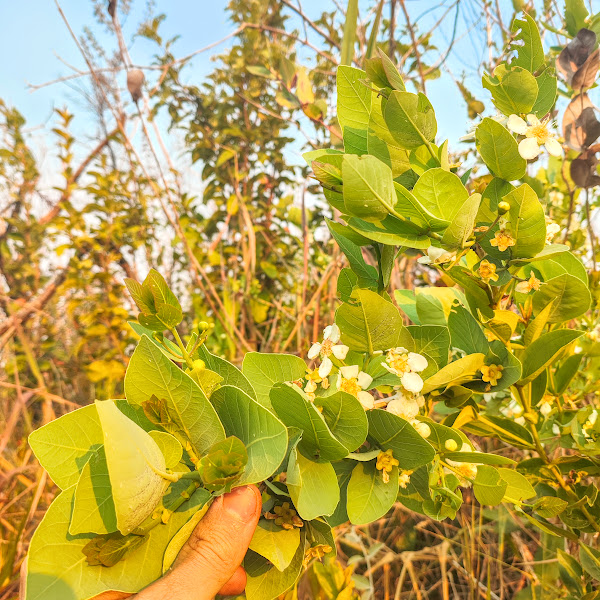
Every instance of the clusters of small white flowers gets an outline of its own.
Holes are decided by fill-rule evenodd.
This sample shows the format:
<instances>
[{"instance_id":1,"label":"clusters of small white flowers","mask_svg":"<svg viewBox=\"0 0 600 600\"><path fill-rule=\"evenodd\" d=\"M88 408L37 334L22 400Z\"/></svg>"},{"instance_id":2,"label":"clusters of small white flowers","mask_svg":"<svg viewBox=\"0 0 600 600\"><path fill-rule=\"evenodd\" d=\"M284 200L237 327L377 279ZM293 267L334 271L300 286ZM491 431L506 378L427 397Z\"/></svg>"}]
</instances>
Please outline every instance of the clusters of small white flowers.
<instances>
[{"instance_id":1,"label":"clusters of small white flowers","mask_svg":"<svg viewBox=\"0 0 600 600\"><path fill-rule=\"evenodd\" d=\"M324 337L323 342L315 342L308 351L308 358L311 360L321 357L321 363L318 369L318 373L322 378L326 377L330 374L333 367L333 363L330 357L332 355L339 360L344 360L349 350L348 346L338 343L341 337L341 333L339 328L336 324L332 324L324 329Z\"/></svg>"},{"instance_id":2,"label":"clusters of small white flowers","mask_svg":"<svg viewBox=\"0 0 600 600\"><path fill-rule=\"evenodd\" d=\"M423 388L424 383L420 373L428 367L428 360L422 355L409 351L402 347L396 347L388 350L382 366L391 373L399 377L401 381L401 387L396 387L396 393L387 399L387 411L409 421L422 437L427 438L431 433L429 425L416 419L420 410L424 405L424 398L420 393Z\"/></svg>"},{"instance_id":3,"label":"clusters of small white flowers","mask_svg":"<svg viewBox=\"0 0 600 600\"><path fill-rule=\"evenodd\" d=\"M454 471L448 469L444 469L449 473L453 473L459 477L459 484L463 487L470 487L477 474L477 467L479 463L472 463L455 461L450 459L446 459L447 464L453 467ZM473 448L468 443L464 443L460 449L460 452L474 452Z\"/></svg>"}]
</instances>

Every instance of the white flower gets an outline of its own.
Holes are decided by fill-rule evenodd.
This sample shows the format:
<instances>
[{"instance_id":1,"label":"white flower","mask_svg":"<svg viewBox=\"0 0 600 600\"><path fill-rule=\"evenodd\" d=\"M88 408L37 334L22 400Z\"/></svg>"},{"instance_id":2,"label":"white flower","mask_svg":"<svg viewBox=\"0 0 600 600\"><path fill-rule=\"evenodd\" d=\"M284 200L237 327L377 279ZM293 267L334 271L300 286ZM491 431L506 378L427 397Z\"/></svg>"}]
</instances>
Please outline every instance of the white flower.
<instances>
[{"instance_id":1,"label":"white flower","mask_svg":"<svg viewBox=\"0 0 600 600\"><path fill-rule=\"evenodd\" d=\"M538 404L540 413L545 417L547 417L550 412L552 411L552 407L551 402L546 401L542 401L539 405Z\"/></svg>"},{"instance_id":2,"label":"white flower","mask_svg":"<svg viewBox=\"0 0 600 600\"><path fill-rule=\"evenodd\" d=\"M390 398L387 407L387 411L406 420L411 421L419 414L419 403L416 398L406 396L399 392Z\"/></svg>"},{"instance_id":3,"label":"white flower","mask_svg":"<svg viewBox=\"0 0 600 600\"><path fill-rule=\"evenodd\" d=\"M423 387L423 381L419 373L426 369L428 365L427 359L420 354L409 352L404 347L397 347L387 351L385 361L381 365L393 374L400 376L403 387L408 391L414 393L419 393Z\"/></svg>"},{"instance_id":4,"label":"white flower","mask_svg":"<svg viewBox=\"0 0 600 600\"><path fill-rule=\"evenodd\" d=\"M371 376L359 369L358 365L342 366L339 371L337 385L338 390L348 393L357 398L365 409L372 409L374 406L374 399L372 395L365 390L369 387L373 380Z\"/></svg>"},{"instance_id":5,"label":"white flower","mask_svg":"<svg viewBox=\"0 0 600 600\"><path fill-rule=\"evenodd\" d=\"M562 433L558 424L554 423L552 426L552 430L553 434L558 436L559 435Z\"/></svg>"},{"instance_id":6,"label":"white flower","mask_svg":"<svg viewBox=\"0 0 600 600\"><path fill-rule=\"evenodd\" d=\"M449 252L441 248L438 248L434 246L431 246L426 249L427 255L419 258L416 260L421 264L442 264L450 261L454 259L456 255L456 251Z\"/></svg>"},{"instance_id":7,"label":"white flower","mask_svg":"<svg viewBox=\"0 0 600 600\"><path fill-rule=\"evenodd\" d=\"M561 227L557 224L552 222L548 224L547 223L546 232L546 244L551 244L554 237L561 229Z\"/></svg>"},{"instance_id":8,"label":"white flower","mask_svg":"<svg viewBox=\"0 0 600 600\"><path fill-rule=\"evenodd\" d=\"M318 371L320 376L323 378L329 375L333 366L330 355L332 355L339 360L344 360L349 350L348 346L342 344L338 344L341 334L339 327L335 324L324 328L324 338L322 343L316 342L310 348L308 354L308 358L312 360L320 356L322 361Z\"/></svg>"},{"instance_id":9,"label":"white flower","mask_svg":"<svg viewBox=\"0 0 600 600\"><path fill-rule=\"evenodd\" d=\"M477 467L478 463L472 463L455 461L450 459L446 459L446 462L453 467L459 473L454 473L459 476L460 485L464 487L469 487L471 484L471 480L475 479L477 472ZM473 448L468 443L463 443L460 452L474 452Z\"/></svg>"},{"instance_id":10,"label":"white flower","mask_svg":"<svg viewBox=\"0 0 600 600\"><path fill-rule=\"evenodd\" d=\"M402 386L408 391L414 393L419 393L423 389L424 383L421 377L418 373L413 373L409 372L402 375L401 378Z\"/></svg>"},{"instance_id":11,"label":"white flower","mask_svg":"<svg viewBox=\"0 0 600 600\"><path fill-rule=\"evenodd\" d=\"M549 154L553 156L560 156L562 153L562 147L556 138L556 134L549 129L549 123L548 119L541 121L533 114L527 115L527 122L516 114L512 114L508 119L507 125L510 130L526 137L518 144L519 153L524 159L529 160L536 158L541 153L541 146L544 146Z\"/></svg>"}]
</instances>

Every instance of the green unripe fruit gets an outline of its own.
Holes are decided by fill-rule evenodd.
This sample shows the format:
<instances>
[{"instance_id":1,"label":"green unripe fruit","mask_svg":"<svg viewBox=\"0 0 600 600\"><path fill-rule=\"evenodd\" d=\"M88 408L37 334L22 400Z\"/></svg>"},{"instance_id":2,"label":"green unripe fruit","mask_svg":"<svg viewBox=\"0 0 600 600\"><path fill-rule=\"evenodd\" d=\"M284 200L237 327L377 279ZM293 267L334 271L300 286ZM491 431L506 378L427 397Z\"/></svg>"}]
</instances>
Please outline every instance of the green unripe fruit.
<instances>
[{"instance_id":1,"label":"green unripe fruit","mask_svg":"<svg viewBox=\"0 0 600 600\"><path fill-rule=\"evenodd\" d=\"M505 201L501 201L498 205L498 212L501 216L502 215L506 214L510 209L510 205L509 203Z\"/></svg>"}]
</instances>

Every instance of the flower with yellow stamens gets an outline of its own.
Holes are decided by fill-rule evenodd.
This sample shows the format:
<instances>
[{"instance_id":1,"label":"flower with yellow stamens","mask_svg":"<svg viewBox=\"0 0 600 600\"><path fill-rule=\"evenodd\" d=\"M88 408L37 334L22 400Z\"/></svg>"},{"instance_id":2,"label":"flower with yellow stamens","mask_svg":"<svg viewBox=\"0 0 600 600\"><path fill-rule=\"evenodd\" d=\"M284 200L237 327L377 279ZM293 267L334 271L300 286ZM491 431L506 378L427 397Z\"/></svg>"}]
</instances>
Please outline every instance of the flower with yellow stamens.
<instances>
[{"instance_id":1,"label":"flower with yellow stamens","mask_svg":"<svg viewBox=\"0 0 600 600\"><path fill-rule=\"evenodd\" d=\"M490 262L486 258L479 263L478 273L482 280L486 283L490 281L497 281L499 277L496 273L496 265Z\"/></svg>"},{"instance_id":2,"label":"flower with yellow stamens","mask_svg":"<svg viewBox=\"0 0 600 600\"><path fill-rule=\"evenodd\" d=\"M482 376L482 380L485 382L489 382L492 386L496 386L498 384L498 380L502 377L503 365L498 365L493 364L489 365L483 365L480 369Z\"/></svg>"},{"instance_id":3,"label":"flower with yellow stamens","mask_svg":"<svg viewBox=\"0 0 600 600\"><path fill-rule=\"evenodd\" d=\"M515 287L516 292L527 294L532 291L536 291L540 289L541 281L537 279L535 275L532 270L529 280L519 282Z\"/></svg>"},{"instance_id":4,"label":"flower with yellow stamens","mask_svg":"<svg viewBox=\"0 0 600 600\"><path fill-rule=\"evenodd\" d=\"M419 373L426 369L428 365L427 359L423 356L419 354L407 351L404 347L390 348L386 353L386 358L382 365L385 369L401 378L402 386L408 391L412 393L419 393L423 387L423 381Z\"/></svg>"},{"instance_id":5,"label":"flower with yellow stamens","mask_svg":"<svg viewBox=\"0 0 600 600\"><path fill-rule=\"evenodd\" d=\"M358 365L343 366L339 370L337 384L338 390L348 393L358 399L365 409L372 409L374 406L374 399L372 395L365 390L371 385L373 378L359 369Z\"/></svg>"},{"instance_id":6,"label":"flower with yellow stamens","mask_svg":"<svg viewBox=\"0 0 600 600\"><path fill-rule=\"evenodd\" d=\"M338 343L341 337L341 333L339 328L336 324L332 324L324 329L324 337L323 342L315 342L310 348L307 356L311 360L316 359L319 355L322 360L321 364L318 369L319 375L323 378L327 377L333 368L333 364L330 357L332 355L339 360L344 360L349 350L348 346Z\"/></svg>"},{"instance_id":7,"label":"flower with yellow stamens","mask_svg":"<svg viewBox=\"0 0 600 600\"><path fill-rule=\"evenodd\" d=\"M514 246L516 242L514 239L506 229L501 229L495 233L494 238L490 240L490 246L497 247L499 251L506 251L510 247Z\"/></svg>"},{"instance_id":8,"label":"flower with yellow stamens","mask_svg":"<svg viewBox=\"0 0 600 600\"><path fill-rule=\"evenodd\" d=\"M528 161L536 158L540 153L543 145L551 156L561 156L562 152L562 148L556 137L556 133L549 128L551 124L548 118L541 121L533 114L527 115L527 122L518 115L514 114L508 118L507 125L508 129L520 135L524 135L526 137L519 142L518 148L520 156Z\"/></svg>"},{"instance_id":9,"label":"flower with yellow stamens","mask_svg":"<svg viewBox=\"0 0 600 600\"><path fill-rule=\"evenodd\" d=\"M393 457L392 449L388 449L386 452L382 451L378 454L376 464L376 469L382 471L383 482L387 484L390 480L389 475L393 469L395 467L399 465L399 461Z\"/></svg>"}]
</instances>

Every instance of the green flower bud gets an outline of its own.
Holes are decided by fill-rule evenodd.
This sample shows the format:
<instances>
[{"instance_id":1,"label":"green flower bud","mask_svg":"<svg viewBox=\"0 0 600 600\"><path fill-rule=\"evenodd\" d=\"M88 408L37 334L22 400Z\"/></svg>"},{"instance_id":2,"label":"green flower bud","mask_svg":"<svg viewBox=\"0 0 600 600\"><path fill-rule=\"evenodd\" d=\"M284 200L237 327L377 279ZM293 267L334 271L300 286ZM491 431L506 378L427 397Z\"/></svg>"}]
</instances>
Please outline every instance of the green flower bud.
<instances>
[{"instance_id":1,"label":"green flower bud","mask_svg":"<svg viewBox=\"0 0 600 600\"><path fill-rule=\"evenodd\" d=\"M510 205L509 203L505 201L501 201L498 205L498 211L499 215L503 215L507 213L510 209Z\"/></svg>"},{"instance_id":2,"label":"green flower bud","mask_svg":"<svg viewBox=\"0 0 600 600\"><path fill-rule=\"evenodd\" d=\"M201 359L197 359L192 362L193 370L197 372L202 371L206 368L205 362Z\"/></svg>"},{"instance_id":3,"label":"green flower bud","mask_svg":"<svg viewBox=\"0 0 600 600\"><path fill-rule=\"evenodd\" d=\"M204 331L209 329L210 325L205 321L201 321L198 325L199 330Z\"/></svg>"}]
</instances>

